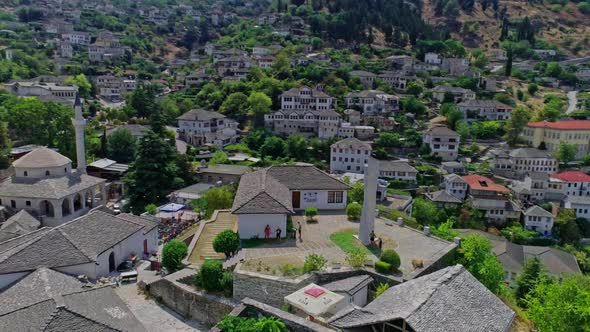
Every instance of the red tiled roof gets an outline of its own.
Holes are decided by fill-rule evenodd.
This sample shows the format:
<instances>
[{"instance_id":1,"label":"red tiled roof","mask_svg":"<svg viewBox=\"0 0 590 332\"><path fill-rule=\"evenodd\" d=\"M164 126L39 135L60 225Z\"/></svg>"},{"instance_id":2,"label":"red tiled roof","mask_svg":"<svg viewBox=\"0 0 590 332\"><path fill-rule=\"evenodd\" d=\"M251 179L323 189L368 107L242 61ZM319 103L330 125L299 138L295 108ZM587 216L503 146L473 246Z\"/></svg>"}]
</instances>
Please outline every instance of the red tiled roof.
<instances>
[{"instance_id":1,"label":"red tiled roof","mask_svg":"<svg viewBox=\"0 0 590 332\"><path fill-rule=\"evenodd\" d=\"M478 175L467 175L462 177L467 183L471 190L493 191L503 193L507 193L510 191L505 187L495 183L490 179L484 176Z\"/></svg>"},{"instance_id":2,"label":"red tiled roof","mask_svg":"<svg viewBox=\"0 0 590 332\"><path fill-rule=\"evenodd\" d=\"M544 128L542 127L554 129L569 130L590 130L590 120L566 120L568 121L549 122L545 121L539 122L531 122L527 124L528 127L539 128Z\"/></svg>"},{"instance_id":3,"label":"red tiled roof","mask_svg":"<svg viewBox=\"0 0 590 332\"><path fill-rule=\"evenodd\" d=\"M551 177L554 178L564 181L569 182L590 182L590 175L588 175L580 171L569 171L565 172L556 174L552 174Z\"/></svg>"}]
</instances>

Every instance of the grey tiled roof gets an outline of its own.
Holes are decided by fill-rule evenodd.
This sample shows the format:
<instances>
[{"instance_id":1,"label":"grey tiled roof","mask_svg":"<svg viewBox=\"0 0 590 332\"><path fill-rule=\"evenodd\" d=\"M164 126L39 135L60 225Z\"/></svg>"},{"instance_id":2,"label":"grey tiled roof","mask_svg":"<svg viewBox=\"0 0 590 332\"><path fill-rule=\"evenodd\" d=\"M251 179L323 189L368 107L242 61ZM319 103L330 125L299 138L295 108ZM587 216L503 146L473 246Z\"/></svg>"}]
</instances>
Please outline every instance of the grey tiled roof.
<instances>
[{"instance_id":1,"label":"grey tiled roof","mask_svg":"<svg viewBox=\"0 0 590 332\"><path fill-rule=\"evenodd\" d=\"M553 217L553 214L539 206L535 205L525 211L524 214L528 216L532 216L549 217Z\"/></svg>"},{"instance_id":2,"label":"grey tiled roof","mask_svg":"<svg viewBox=\"0 0 590 332\"><path fill-rule=\"evenodd\" d=\"M23 278L0 294L0 331L7 331L138 331L145 331L145 329L110 286L94 288L88 288L75 278L46 268L40 268Z\"/></svg>"},{"instance_id":3,"label":"grey tiled roof","mask_svg":"<svg viewBox=\"0 0 590 332\"><path fill-rule=\"evenodd\" d=\"M66 165L71 163L72 161L68 158L53 150L45 147L40 147L33 150L17 160L13 162L13 166L17 168L36 168L57 167Z\"/></svg>"},{"instance_id":4,"label":"grey tiled roof","mask_svg":"<svg viewBox=\"0 0 590 332\"><path fill-rule=\"evenodd\" d=\"M330 147L360 149L358 148L365 149L371 151L372 149L371 145L369 143L365 142L362 141L357 138L353 137L349 137L351 138L346 138L339 141L331 145L332 146Z\"/></svg>"},{"instance_id":5,"label":"grey tiled roof","mask_svg":"<svg viewBox=\"0 0 590 332\"><path fill-rule=\"evenodd\" d=\"M543 151L535 148L520 148L509 151L509 155L512 157L523 158L543 158L552 159L553 157L547 151Z\"/></svg>"},{"instance_id":6,"label":"grey tiled roof","mask_svg":"<svg viewBox=\"0 0 590 332\"><path fill-rule=\"evenodd\" d=\"M418 332L435 331L460 331L503 332L508 330L515 315L513 311L480 283L467 271L462 266L459 265L443 269L425 276L405 282L389 289L376 299L363 308L348 309L335 315L329 322L333 326L344 329L366 326L373 324L401 319L405 320L413 330Z\"/></svg>"},{"instance_id":7,"label":"grey tiled roof","mask_svg":"<svg viewBox=\"0 0 590 332\"><path fill-rule=\"evenodd\" d=\"M427 193L425 194L427 198L434 202L449 203L461 204L462 202L460 199L448 193L444 190L439 190L441 191L436 191L431 193Z\"/></svg>"},{"instance_id":8,"label":"grey tiled roof","mask_svg":"<svg viewBox=\"0 0 590 332\"><path fill-rule=\"evenodd\" d=\"M252 168L248 166L224 164L217 164L215 165L209 165L206 167L199 167L197 174L204 173L224 174L231 175L242 175L252 171Z\"/></svg>"},{"instance_id":9,"label":"grey tiled roof","mask_svg":"<svg viewBox=\"0 0 590 332\"><path fill-rule=\"evenodd\" d=\"M41 225L40 221L31 215L25 210L21 210L13 216L6 221L0 225L0 241L5 241L11 238L26 234L33 231L37 230Z\"/></svg>"},{"instance_id":10,"label":"grey tiled roof","mask_svg":"<svg viewBox=\"0 0 590 332\"><path fill-rule=\"evenodd\" d=\"M357 292L363 287L366 286L374 280L371 276L367 275L359 275L338 280L322 285L322 287L328 290L335 292L344 292L350 295L353 295Z\"/></svg>"},{"instance_id":11,"label":"grey tiled roof","mask_svg":"<svg viewBox=\"0 0 590 332\"><path fill-rule=\"evenodd\" d=\"M418 173L418 171L407 162L398 160L392 161L381 160L380 162L379 160L379 171L390 171L403 172Z\"/></svg>"},{"instance_id":12,"label":"grey tiled roof","mask_svg":"<svg viewBox=\"0 0 590 332\"><path fill-rule=\"evenodd\" d=\"M438 125L440 126L435 126L427 130L426 132L431 134L434 135L440 136L440 135L444 136L448 136L459 137L459 136L456 132L445 126L442 126Z\"/></svg>"},{"instance_id":13,"label":"grey tiled roof","mask_svg":"<svg viewBox=\"0 0 590 332\"><path fill-rule=\"evenodd\" d=\"M232 212L236 214L263 214L286 213L294 213L291 201L291 195L289 189L270 175L267 168L258 171L246 174L242 177L232 207Z\"/></svg>"},{"instance_id":14,"label":"grey tiled roof","mask_svg":"<svg viewBox=\"0 0 590 332\"><path fill-rule=\"evenodd\" d=\"M113 128L107 129L106 132L107 137L111 136L113 133L120 129L122 129L127 130L131 132L132 136L137 137L142 137L145 135L146 131L150 129L148 126L137 124L128 124L120 126Z\"/></svg>"},{"instance_id":15,"label":"grey tiled roof","mask_svg":"<svg viewBox=\"0 0 590 332\"><path fill-rule=\"evenodd\" d=\"M95 262L98 255L132 235L140 231L144 233L156 227L156 224L140 217L123 214L115 216L99 211L94 211L86 215L67 223L51 229L44 228L17 238L0 243L0 274L34 270L40 267L61 267Z\"/></svg>"},{"instance_id":16,"label":"grey tiled roof","mask_svg":"<svg viewBox=\"0 0 590 332\"><path fill-rule=\"evenodd\" d=\"M470 100L464 101L458 104L459 107L464 107L468 108L471 107L480 108L478 107L485 108L493 108L491 107L498 108L505 108L503 109L511 108L511 106L507 105L496 100L490 99L484 100L486 99L479 99L477 100Z\"/></svg>"},{"instance_id":17,"label":"grey tiled roof","mask_svg":"<svg viewBox=\"0 0 590 332\"><path fill-rule=\"evenodd\" d=\"M307 88L311 90L311 97L316 98L332 98L324 92L323 91L312 88L307 87ZM290 96L295 97L300 96L300 92L304 87L300 87L302 88L293 88L284 92L281 96L282 97L288 97Z\"/></svg>"},{"instance_id":18,"label":"grey tiled roof","mask_svg":"<svg viewBox=\"0 0 590 332\"><path fill-rule=\"evenodd\" d=\"M46 199L59 199L91 188L99 184L106 182L106 180L101 178L96 177L85 174L72 173L60 177L52 178L35 179L9 178L0 184L0 196Z\"/></svg>"},{"instance_id":19,"label":"grey tiled roof","mask_svg":"<svg viewBox=\"0 0 590 332\"><path fill-rule=\"evenodd\" d=\"M290 190L349 190L350 186L313 166L271 166L268 170L271 176L283 184Z\"/></svg>"},{"instance_id":20,"label":"grey tiled roof","mask_svg":"<svg viewBox=\"0 0 590 332\"><path fill-rule=\"evenodd\" d=\"M194 109L189 111L178 117L177 116L177 120L200 121L206 121L214 119L221 119L225 118L225 116L217 112L204 110L202 109Z\"/></svg>"}]
</instances>

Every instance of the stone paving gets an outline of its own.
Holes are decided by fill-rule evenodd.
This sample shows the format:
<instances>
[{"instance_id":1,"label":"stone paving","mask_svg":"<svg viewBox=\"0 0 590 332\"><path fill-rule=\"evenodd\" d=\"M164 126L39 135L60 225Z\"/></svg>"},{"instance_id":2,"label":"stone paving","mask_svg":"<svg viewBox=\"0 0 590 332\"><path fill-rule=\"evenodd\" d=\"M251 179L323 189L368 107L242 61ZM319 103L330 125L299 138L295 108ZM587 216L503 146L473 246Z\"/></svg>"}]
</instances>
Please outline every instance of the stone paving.
<instances>
[{"instance_id":1,"label":"stone paving","mask_svg":"<svg viewBox=\"0 0 590 332\"><path fill-rule=\"evenodd\" d=\"M158 304L155 300L148 298L142 293L139 290L136 283L126 283L119 287L115 288L116 292L127 305L137 318L143 324L147 331L152 332L174 331L187 332L205 332L209 330L199 322L192 320L186 320L172 310L163 305ZM138 271L140 280L144 280L154 278L152 271Z\"/></svg>"}]
</instances>

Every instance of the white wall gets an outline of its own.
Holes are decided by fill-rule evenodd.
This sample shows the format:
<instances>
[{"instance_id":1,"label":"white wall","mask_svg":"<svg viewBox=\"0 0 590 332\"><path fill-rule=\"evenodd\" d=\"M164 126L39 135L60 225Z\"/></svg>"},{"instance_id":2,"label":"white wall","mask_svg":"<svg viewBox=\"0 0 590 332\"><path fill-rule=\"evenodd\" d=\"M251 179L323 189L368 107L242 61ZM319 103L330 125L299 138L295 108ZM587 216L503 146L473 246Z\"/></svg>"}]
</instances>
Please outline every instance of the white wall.
<instances>
[{"instance_id":1,"label":"white wall","mask_svg":"<svg viewBox=\"0 0 590 332\"><path fill-rule=\"evenodd\" d=\"M276 235L275 232L278 227L282 230L281 237L286 237L287 233L286 227L287 225L287 214L240 214L238 217L238 233L241 239L249 239L257 236L260 238L264 238L264 230L267 224L271 226L271 237L275 239Z\"/></svg>"},{"instance_id":2,"label":"white wall","mask_svg":"<svg viewBox=\"0 0 590 332\"><path fill-rule=\"evenodd\" d=\"M100 277L109 274L109 257L112 251L114 252L115 260L115 267L116 267L127 259L133 254L137 255L141 259L143 259L143 243L146 238L148 241L148 249L150 252L157 251L157 229L155 229L144 235L142 231L137 232L128 238L100 254L97 258L97 276Z\"/></svg>"},{"instance_id":3,"label":"white wall","mask_svg":"<svg viewBox=\"0 0 590 332\"><path fill-rule=\"evenodd\" d=\"M347 191L343 191L343 201L340 203L328 203L328 191L324 190L319 190L317 191L301 191L300 209L304 209L308 207L316 207L320 210L332 210L345 209L346 207ZM313 197L316 197L315 201L314 202ZM306 202L306 197L308 198Z\"/></svg>"},{"instance_id":4,"label":"white wall","mask_svg":"<svg viewBox=\"0 0 590 332\"><path fill-rule=\"evenodd\" d=\"M75 276L84 275L91 279L96 279L101 276L97 276L97 265L93 262L89 263L76 265L57 268L55 270L68 274Z\"/></svg>"},{"instance_id":5,"label":"white wall","mask_svg":"<svg viewBox=\"0 0 590 332\"><path fill-rule=\"evenodd\" d=\"M19 273L1 274L0 277L0 289L1 289L7 286L21 278L30 273L28 272L17 272Z\"/></svg>"}]
</instances>

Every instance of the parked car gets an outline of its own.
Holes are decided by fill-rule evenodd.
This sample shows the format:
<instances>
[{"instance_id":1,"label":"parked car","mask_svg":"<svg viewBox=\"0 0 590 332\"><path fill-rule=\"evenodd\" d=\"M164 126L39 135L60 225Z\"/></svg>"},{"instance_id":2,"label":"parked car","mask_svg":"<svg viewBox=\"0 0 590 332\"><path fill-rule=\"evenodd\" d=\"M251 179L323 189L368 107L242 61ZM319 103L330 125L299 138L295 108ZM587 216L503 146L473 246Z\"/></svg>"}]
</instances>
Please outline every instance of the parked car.
<instances>
[{"instance_id":1,"label":"parked car","mask_svg":"<svg viewBox=\"0 0 590 332\"><path fill-rule=\"evenodd\" d=\"M134 265L132 261L128 260L127 260L123 262L117 267L117 272L124 272L131 271L134 269Z\"/></svg>"}]
</instances>

